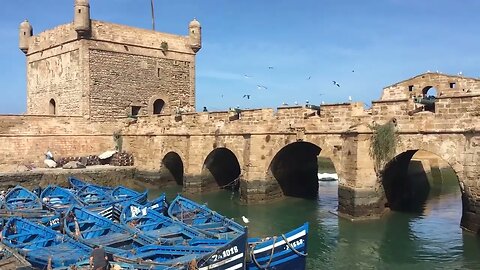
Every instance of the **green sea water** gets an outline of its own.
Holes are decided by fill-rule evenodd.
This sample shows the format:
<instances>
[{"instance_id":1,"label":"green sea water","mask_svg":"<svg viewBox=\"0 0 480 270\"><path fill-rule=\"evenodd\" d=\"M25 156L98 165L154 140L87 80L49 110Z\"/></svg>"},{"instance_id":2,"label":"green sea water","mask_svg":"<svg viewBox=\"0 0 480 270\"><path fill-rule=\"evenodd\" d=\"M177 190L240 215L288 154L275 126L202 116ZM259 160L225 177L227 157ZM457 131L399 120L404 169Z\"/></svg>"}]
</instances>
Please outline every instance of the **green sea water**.
<instances>
[{"instance_id":1,"label":"green sea water","mask_svg":"<svg viewBox=\"0 0 480 270\"><path fill-rule=\"evenodd\" d=\"M457 180L452 176L440 185L432 187L429 198L425 205L423 213L418 214L395 212L388 213L380 219L357 222L353 222L340 218L336 215L338 202L337 196L338 182L320 182L318 200L309 200L290 197L264 205L241 205L237 193L229 191L222 191L186 196L198 202L207 203L209 207L242 223L242 215L251 220L248 224L250 235L255 237L277 235L290 230L306 222L310 223L307 269L462 269L480 269L480 238L470 233L462 231L459 225L462 211L461 196ZM173 186L156 190L150 190L149 197L153 198L166 191L168 199L173 199L176 194L181 192L181 187Z\"/></svg>"}]
</instances>

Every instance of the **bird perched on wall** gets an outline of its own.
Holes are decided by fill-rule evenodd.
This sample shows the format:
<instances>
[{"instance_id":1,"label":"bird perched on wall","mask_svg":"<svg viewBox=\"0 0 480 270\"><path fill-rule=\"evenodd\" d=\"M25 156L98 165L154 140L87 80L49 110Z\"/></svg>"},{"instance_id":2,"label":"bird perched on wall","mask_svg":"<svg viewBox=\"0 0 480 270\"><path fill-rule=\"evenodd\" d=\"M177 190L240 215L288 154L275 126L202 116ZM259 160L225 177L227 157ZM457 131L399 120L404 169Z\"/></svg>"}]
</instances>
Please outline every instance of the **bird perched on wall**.
<instances>
[{"instance_id":1,"label":"bird perched on wall","mask_svg":"<svg viewBox=\"0 0 480 270\"><path fill-rule=\"evenodd\" d=\"M340 84L335 81L332 81L335 86L340 87Z\"/></svg>"},{"instance_id":2,"label":"bird perched on wall","mask_svg":"<svg viewBox=\"0 0 480 270\"><path fill-rule=\"evenodd\" d=\"M250 95L248 94L244 94L243 97L244 98L250 99Z\"/></svg>"},{"instance_id":3,"label":"bird perched on wall","mask_svg":"<svg viewBox=\"0 0 480 270\"><path fill-rule=\"evenodd\" d=\"M242 216L242 219L244 223L249 223L249 219L244 216Z\"/></svg>"}]
</instances>

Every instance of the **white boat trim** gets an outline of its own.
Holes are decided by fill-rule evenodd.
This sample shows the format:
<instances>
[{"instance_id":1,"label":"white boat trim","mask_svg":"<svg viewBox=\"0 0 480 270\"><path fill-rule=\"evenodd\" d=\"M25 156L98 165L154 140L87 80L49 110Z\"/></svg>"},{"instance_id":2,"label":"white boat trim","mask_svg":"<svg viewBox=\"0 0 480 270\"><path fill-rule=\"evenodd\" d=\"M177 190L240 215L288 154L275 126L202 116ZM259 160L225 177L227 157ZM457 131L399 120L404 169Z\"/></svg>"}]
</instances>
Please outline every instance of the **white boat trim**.
<instances>
[{"instance_id":1,"label":"white boat trim","mask_svg":"<svg viewBox=\"0 0 480 270\"><path fill-rule=\"evenodd\" d=\"M238 254L225 260L217 262L208 266L199 268L199 270L202 270L213 269L226 264L233 261L243 257L244 255L244 253L239 253L241 254ZM232 269L238 269L237 265L227 269L225 270ZM241 262L240 266L241 268L243 264ZM237 267L237 268L233 268L236 267Z\"/></svg>"},{"instance_id":2,"label":"white boat trim","mask_svg":"<svg viewBox=\"0 0 480 270\"><path fill-rule=\"evenodd\" d=\"M306 235L306 230L302 230L302 231L294 235L287 238L288 242L290 242L294 241L299 238ZM254 249L254 254L257 254L272 249L272 245L268 245L268 246L261 248L257 250ZM274 244L274 248L286 244L285 240L282 237L282 240L277 242Z\"/></svg>"}]
</instances>

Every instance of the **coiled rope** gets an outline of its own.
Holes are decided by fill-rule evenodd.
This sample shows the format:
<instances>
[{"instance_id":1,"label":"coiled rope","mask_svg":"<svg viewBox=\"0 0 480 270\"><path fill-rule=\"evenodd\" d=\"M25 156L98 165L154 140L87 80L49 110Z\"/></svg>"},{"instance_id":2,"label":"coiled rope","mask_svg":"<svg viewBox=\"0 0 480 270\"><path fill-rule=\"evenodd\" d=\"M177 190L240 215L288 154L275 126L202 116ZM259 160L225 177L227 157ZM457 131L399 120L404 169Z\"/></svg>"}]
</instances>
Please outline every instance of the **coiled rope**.
<instances>
[{"instance_id":1,"label":"coiled rope","mask_svg":"<svg viewBox=\"0 0 480 270\"><path fill-rule=\"evenodd\" d=\"M273 259L273 257L275 246L276 240L276 236L274 236L273 239L272 247L270 257L268 261L265 265L260 265L257 260L255 256L254 251L255 245L251 248L250 252L250 256L258 268L263 269L267 269L270 265Z\"/></svg>"},{"instance_id":2,"label":"coiled rope","mask_svg":"<svg viewBox=\"0 0 480 270\"><path fill-rule=\"evenodd\" d=\"M300 256L306 257L309 254L307 253L303 253L295 249L288 240L286 236L283 234L281 235L284 240L290 249L296 254Z\"/></svg>"}]
</instances>

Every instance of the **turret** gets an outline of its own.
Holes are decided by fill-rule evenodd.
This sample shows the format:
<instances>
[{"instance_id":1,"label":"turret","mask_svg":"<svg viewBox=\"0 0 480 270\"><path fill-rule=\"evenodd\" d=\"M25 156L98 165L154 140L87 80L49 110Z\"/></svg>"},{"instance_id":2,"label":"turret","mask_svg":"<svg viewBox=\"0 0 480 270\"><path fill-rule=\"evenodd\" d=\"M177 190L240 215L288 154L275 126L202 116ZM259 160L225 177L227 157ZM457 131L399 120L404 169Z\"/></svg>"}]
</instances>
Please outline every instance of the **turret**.
<instances>
[{"instance_id":1,"label":"turret","mask_svg":"<svg viewBox=\"0 0 480 270\"><path fill-rule=\"evenodd\" d=\"M29 41L33 34L33 29L31 25L28 21L27 19L20 24L19 31L19 46L20 50L24 52L25 54L28 52L29 46Z\"/></svg>"},{"instance_id":2,"label":"turret","mask_svg":"<svg viewBox=\"0 0 480 270\"><path fill-rule=\"evenodd\" d=\"M75 0L74 26L74 27L77 32L79 36L85 36L89 34L91 29L90 12L89 0Z\"/></svg>"},{"instance_id":3,"label":"turret","mask_svg":"<svg viewBox=\"0 0 480 270\"><path fill-rule=\"evenodd\" d=\"M195 19L193 19L189 24L189 36L190 46L192 50L196 53L197 52L201 49L201 26L199 22Z\"/></svg>"}]
</instances>

